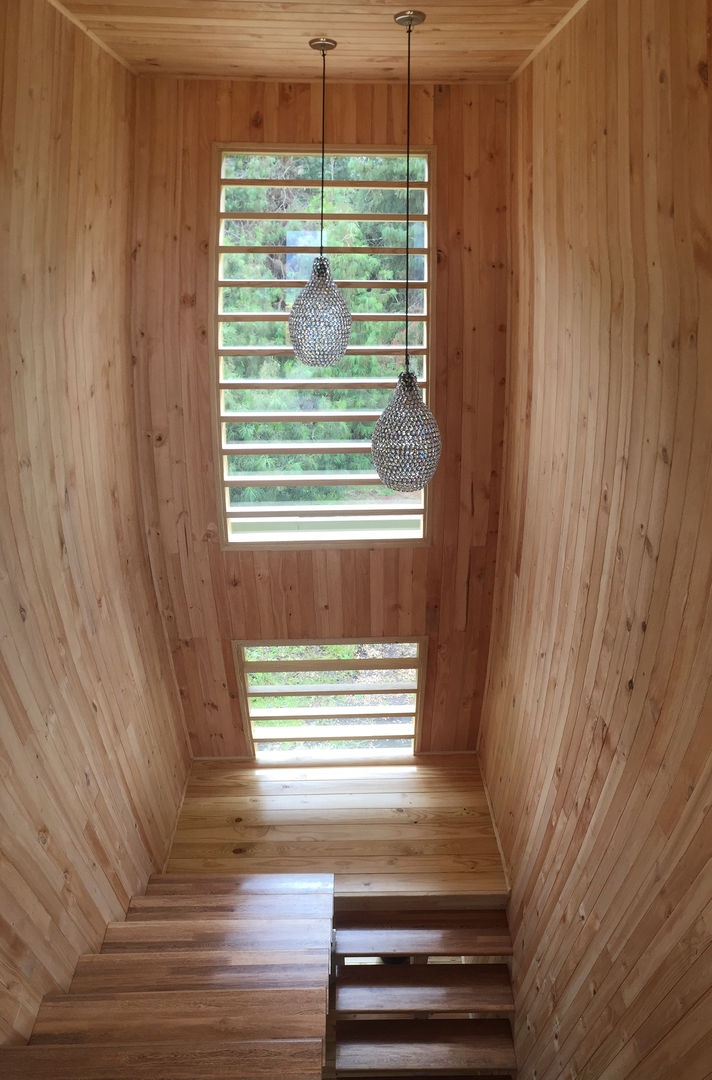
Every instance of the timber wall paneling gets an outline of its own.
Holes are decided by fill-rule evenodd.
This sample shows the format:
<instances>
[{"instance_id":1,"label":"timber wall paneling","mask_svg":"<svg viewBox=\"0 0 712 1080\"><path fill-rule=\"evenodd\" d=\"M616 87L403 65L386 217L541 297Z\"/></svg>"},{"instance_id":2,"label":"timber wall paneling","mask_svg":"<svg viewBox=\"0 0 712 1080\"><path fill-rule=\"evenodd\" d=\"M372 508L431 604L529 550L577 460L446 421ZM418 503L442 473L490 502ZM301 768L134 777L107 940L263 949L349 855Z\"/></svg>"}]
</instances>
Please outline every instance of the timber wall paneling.
<instances>
[{"instance_id":1,"label":"timber wall paneling","mask_svg":"<svg viewBox=\"0 0 712 1080\"><path fill-rule=\"evenodd\" d=\"M708 30L712 9L704 0L592 0L515 81L512 112L513 214L512 327L506 446L492 649L481 741L482 763L512 880L510 919L515 948L516 1040L521 1080L701 1078L712 1075L712 609L712 189Z\"/></svg>"},{"instance_id":2,"label":"timber wall paneling","mask_svg":"<svg viewBox=\"0 0 712 1080\"><path fill-rule=\"evenodd\" d=\"M78 954L99 946L108 920L120 917L131 894L138 890L165 856L185 780L189 753L171 661L153 589L140 513L129 335L128 257L134 78L43 0L5 0L0 17L0 51L3 57L0 227L3 261L2 321L7 336L0 373L0 436L3 466L0 493L0 731L2 852L0 866L0 1041L19 1041L29 1033L41 996L69 983Z\"/></svg>"},{"instance_id":3,"label":"timber wall paneling","mask_svg":"<svg viewBox=\"0 0 712 1080\"><path fill-rule=\"evenodd\" d=\"M137 139L134 242L135 296L133 324L143 499L154 575L196 756L246 754L231 645L235 639L429 637L422 749L426 752L474 748L486 672L495 553L504 396L506 293L506 147L508 92L507 87L417 85L413 92L413 145L436 148L435 411L443 433L444 455L432 486L432 542L430 546L243 552L221 551L218 534L211 400L212 360L208 348L210 230L214 222L211 162L213 141L249 144L320 145L321 98L319 84L214 81L143 77L138 80ZM405 145L405 94L402 85L330 84L327 146Z\"/></svg>"}]
</instances>

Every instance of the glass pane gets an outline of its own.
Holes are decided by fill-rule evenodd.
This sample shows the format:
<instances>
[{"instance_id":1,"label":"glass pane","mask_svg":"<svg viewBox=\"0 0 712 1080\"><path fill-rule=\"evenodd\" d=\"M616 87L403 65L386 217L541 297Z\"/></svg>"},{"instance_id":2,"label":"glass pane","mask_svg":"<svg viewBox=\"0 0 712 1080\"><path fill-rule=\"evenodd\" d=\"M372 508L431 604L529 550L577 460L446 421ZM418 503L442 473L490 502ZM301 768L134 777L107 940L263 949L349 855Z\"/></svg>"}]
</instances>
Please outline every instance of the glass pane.
<instances>
[{"instance_id":1,"label":"glass pane","mask_svg":"<svg viewBox=\"0 0 712 1080\"><path fill-rule=\"evenodd\" d=\"M220 246L233 246L318 247L320 242L319 222L311 220L278 220L262 219L256 220L224 219L220 233ZM323 247L405 247L405 221L351 221L325 221L323 240ZM426 246L426 223L421 221L411 222L410 237L412 247L421 248Z\"/></svg>"},{"instance_id":2,"label":"glass pane","mask_svg":"<svg viewBox=\"0 0 712 1080\"><path fill-rule=\"evenodd\" d=\"M380 483L376 485L301 487L265 487L257 486L228 488L228 508L234 511L244 506L258 508L268 514L271 506L278 509L288 502L295 515L301 509L310 509L322 503L330 507L343 506L351 511L362 509L366 511L374 508L393 509L394 513L403 506L422 508L422 492L406 493L392 492Z\"/></svg>"},{"instance_id":3,"label":"glass pane","mask_svg":"<svg viewBox=\"0 0 712 1080\"><path fill-rule=\"evenodd\" d=\"M302 364L293 356L282 357L221 356L221 381L225 382L234 379L300 379L315 379L336 378L340 379L375 377L387 377L393 380L394 385L403 364L403 355L380 356L349 355L342 357L337 368L320 368ZM411 356L411 368L420 380L425 366L425 358L421 355Z\"/></svg>"},{"instance_id":4,"label":"glass pane","mask_svg":"<svg viewBox=\"0 0 712 1080\"><path fill-rule=\"evenodd\" d=\"M386 694L378 692L373 696L362 694L298 695L250 696L250 714L257 722L260 711L273 712L284 709L329 708L339 710L344 708L353 709L366 706L380 706L388 705L403 710L409 709L414 715L416 704L415 694L402 693ZM370 722L370 718L355 720L351 717L339 717L339 723L345 724L357 722L361 723ZM402 718L386 717L379 719L383 723L402 723Z\"/></svg>"},{"instance_id":5,"label":"glass pane","mask_svg":"<svg viewBox=\"0 0 712 1080\"><path fill-rule=\"evenodd\" d=\"M226 212L296 213L320 211L320 189L317 183L310 187L289 187L286 183L281 186L231 186L223 188L222 199L222 210ZM325 213L380 214L404 214L406 210L405 188L326 188L325 190L324 207ZM422 214L426 212L426 190L416 188L411 190L410 209L413 214ZM403 164L402 182L405 183L405 165Z\"/></svg>"},{"instance_id":6,"label":"glass pane","mask_svg":"<svg viewBox=\"0 0 712 1080\"><path fill-rule=\"evenodd\" d=\"M313 414L320 411L367 410L384 410L392 392L389 388L348 389L339 387L320 386L314 389L248 389L234 388L222 390L222 407L225 414L240 412L253 412L260 413L278 411L300 412Z\"/></svg>"},{"instance_id":7,"label":"glass pane","mask_svg":"<svg viewBox=\"0 0 712 1080\"><path fill-rule=\"evenodd\" d=\"M223 280L245 280L310 279L314 254L260 253L233 253L222 253L220 260L219 276ZM401 254L350 254L333 254L329 256L332 273L335 279L356 280L403 280L405 276L405 256ZM410 279L414 281L425 281L425 255L410 255Z\"/></svg>"},{"instance_id":8,"label":"glass pane","mask_svg":"<svg viewBox=\"0 0 712 1080\"><path fill-rule=\"evenodd\" d=\"M343 683L362 686L365 694L370 686L394 685L403 684L410 687L415 685L418 673L416 667L399 667L389 671L379 670L375 669L362 671L358 670L329 672L320 671L298 672L251 672L247 674L247 690L251 691L266 686L304 686L308 684L337 685ZM263 646L274 650L269 656L246 658L252 660L287 660L282 654L283 645Z\"/></svg>"},{"instance_id":9,"label":"glass pane","mask_svg":"<svg viewBox=\"0 0 712 1080\"><path fill-rule=\"evenodd\" d=\"M219 313L274 312L288 312L301 292L300 287L290 288L281 286L272 288L241 288L227 287L219 289ZM352 313L394 313L402 318L405 308L405 290L384 288L343 288L344 299ZM423 313L425 309L425 291L421 289L410 289L409 309L413 313Z\"/></svg>"},{"instance_id":10,"label":"glass pane","mask_svg":"<svg viewBox=\"0 0 712 1080\"><path fill-rule=\"evenodd\" d=\"M294 644L286 643L264 646L244 646L244 653L246 661L279 660L332 659L413 658L418 655L418 642L386 642L380 641L369 643L358 642L354 643L326 642L303 644ZM299 676L304 680L305 676L302 671Z\"/></svg>"},{"instance_id":11,"label":"glass pane","mask_svg":"<svg viewBox=\"0 0 712 1080\"><path fill-rule=\"evenodd\" d=\"M319 180L321 176L321 154L268 154L224 152L221 176L226 179L252 178L261 179L265 178L277 180L308 179ZM325 161L325 180L365 181L402 181L405 177L405 155L381 155L327 154ZM411 155L410 163L411 179L416 181L427 180L427 156Z\"/></svg>"},{"instance_id":12,"label":"glass pane","mask_svg":"<svg viewBox=\"0 0 712 1080\"><path fill-rule=\"evenodd\" d=\"M375 422L362 422L348 423L341 421L306 424L299 422L290 423L235 423L227 422L223 424L223 448L228 449L236 447L243 443L298 442L308 444L312 442L335 442L370 441Z\"/></svg>"},{"instance_id":13,"label":"glass pane","mask_svg":"<svg viewBox=\"0 0 712 1080\"><path fill-rule=\"evenodd\" d=\"M290 346L287 317L282 321L240 321L220 323L219 345L221 348L242 347L250 345L263 346ZM362 346L403 345L405 338L403 319L395 314L392 320L372 322L368 321L353 321L349 343L352 346ZM422 346L425 342L425 324L421 322L411 321L409 335L410 343L414 346Z\"/></svg>"},{"instance_id":14,"label":"glass pane","mask_svg":"<svg viewBox=\"0 0 712 1080\"><path fill-rule=\"evenodd\" d=\"M304 472L313 473L340 473L375 472L370 453L357 453L325 454L318 453L238 455L226 455L226 478L239 478L242 473L284 473L293 475Z\"/></svg>"}]
</instances>

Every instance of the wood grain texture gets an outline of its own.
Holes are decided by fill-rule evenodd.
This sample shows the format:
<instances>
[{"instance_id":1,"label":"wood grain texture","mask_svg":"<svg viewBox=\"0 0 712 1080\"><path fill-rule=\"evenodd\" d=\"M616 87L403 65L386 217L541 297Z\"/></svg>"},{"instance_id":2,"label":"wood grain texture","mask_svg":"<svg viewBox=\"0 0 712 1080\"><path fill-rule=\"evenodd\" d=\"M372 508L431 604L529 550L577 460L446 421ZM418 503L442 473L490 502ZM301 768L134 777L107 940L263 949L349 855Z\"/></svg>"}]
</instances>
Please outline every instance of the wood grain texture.
<instances>
[{"instance_id":1,"label":"wood grain texture","mask_svg":"<svg viewBox=\"0 0 712 1080\"><path fill-rule=\"evenodd\" d=\"M186 774L189 754L173 672L152 584L140 517L129 335L128 254L134 79L43 0L6 0L0 14L1 95L0 228L3 267L0 316L6 337L0 373L0 441L3 465L0 493L0 726L2 855L0 862L0 1042L27 1036L43 992L67 985L79 954L99 945L108 919L117 918L165 854Z\"/></svg>"},{"instance_id":2,"label":"wood grain texture","mask_svg":"<svg viewBox=\"0 0 712 1080\"><path fill-rule=\"evenodd\" d=\"M273 1039L278 1029L280 1039L324 1038L327 1006L325 987L301 988L297 991L287 988L188 991L183 990L65 995L57 999L44 998L33 1029L30 1045L53 1044L103 1044L180 1041L209 1043L231 1040L255 1041Z\"/></svg>"},{"instance_id":3,"label":"wood grain texture","mask_svg":"<svg viewBox=\"0 0 712 1080\"><path fill-rule=\"evenodd\" d=\"M70 994L118 992L130 985L133 992L156 991L166 988L180 990L324 987L330 955L328 947L323 949L287 949L283 951L262 949L252 952L225 950L186 950L89 954L79 960L70 988Z\"/></svg>"},{"instance_id":4,"label":"wood grain texture","mask_svg":"<svg viewBox=\"0 0 712 1080\"><path fill-rule=\"evenodd\" d=\"M703 0L592 0L516 82L512 122L514 277L505 479L493 640L480 754L512 879L510 918L515 948L516 1041L521 1079L708 1077L712 1066L712 831L712 614L709 591L712 584L712 188L708 29L712 8Z\"/></svg>"},{"instance_id":5,"label":"wood grain texture","mask_svg":"<svg viewBox=\"0 0 712 1080\"><path fill-rule=\"evenodd\" d=\"M321 1080L322 1044L321 1038L277 1041L239 1042L218 1041L207 1045L183 1042L122 1045L33 1046L3 1051L4 1080L84 1080L284 1080Z\"/></svg>"},{"instance_id":6,"label":"wood grain texture","mask_svg":"<svg viewBox=\"0 0 712 1080\"><path fill-rule=\"evenodd\" d=\"M505 904L508 891L477 761L473 754L420 759L413 765L270 768L220 760L195 762L167 865L168 876L153 878L145 905L149 907L155 890L197 889L195 884L182 884L181 874L201 874L206 895L224 888L216 874L334 873L337 899L393 894L397 897L467 895L465 906L479 902L495 907Z\"/></svg>"},{"instance_id":7,"label":"wood grain texture","mask_svg":"<svg viewBox=\"0 0 712 1080\"><path fill-rule=\"evenodd\" d=\"M340 966L335 987L335 1011L343 1013L363 1012L368 1013L419 1013L465 1012L496 1015L512 1013L514 1008L509 972L505 965L485 963L447 964L368 965Z\"/></svg>"},{"instance_id":8,"label":"wood grain texture","mask_svg":"<svg viewBox=\"0 0 712 1080\"><path fill-rule=\"evenodd\" d=\"M282 919L277 922L273 919L247 918L243 919L231 918L202 920L198 917L194 920L154 920L141 923L137 921L109 923L102 947L103 952L153 952L159 950L179 950L198 949L219 950L232 949L242 951L300 949L328 949L331 937L331 919Z\"/></svg>"},{"instance_id":9,"label":"wood grain texture","mask_svg":"<svg viewBox=\"0 0 712 1080\"><path fill-rule=\"evenodd\" d=\"M266 5L260 0L244 0L239 4L225 0L123 0L63 0L65 8L136 71L224 77L280 79L288 56L290 75L297 80L319 77L319 58L307 48L308 39L326 34L338 40L338 49L329 63L340 79L373 81L402 78L404 37L392 19L396 9L385 0L359 0L347 6L328 0L317 5L303 0ZM577 1L567 0L437 0L429 0L426 23L418 31L417 50L419 78L451 82L475 79L506 80Z\"/></svg>"},{"instance_id":10,"label":"wood grain texture","mask_svg":"<svg viewBox=\"0 0 712 1080\"><path fill-rule=\"evenodd\" d=\"M336 1022L336 1068L339 1073L384 1073L404 1076L444 1074L450 1071L473 1077L486 1072L509 1077L516 1069L509 1022L502 1020L429 1020L426 1024L421 1020L353 1020Z\"/></svg>"},{"instance_id":11,"label":"wood grain texture","mask_svg":"<svg viewBox=\"0 0 712 1080\"><path fill-rule=\"evenodd\" d=\"M486 670L496 540L504 394L506 295L506 128L508 88L418 85L413 91L413 144L436 149L435 411L443 434L444 456L432 486L432 544L428 547L236 552L220 550L214 477L216 448L211 423L211 364L206 331L209 314L209 238L214 225L210 151L215 140L246 144L318 145L321 106L319 88L305 83L186 81L159 77L139 79L133 264L135 273L134 340L143 498L154 576L196 756L244 756L246 752L231 645L233 639L356 638L429 636L422 751L470 750L475 744ZM326 139L329 146L404 146L405 99L402 85L331 85Z\"/></svg>"},{"instance_id":12,"label":"wood grain texture","mask_svg":"<svg viewBox=\"0 0 712 1080\"><path fill-rule=\"evenodd\" d=\"M397 919L390 926L386 919L381 919L379 925L360 927L357 921L344 916L334 938L334 951L337 956L353 956L357 957L395 955L444 956L472 955L485 956L506 956L511 954L512 946L505 911L444 912L438 913L437 926L428 925L430 921L411 916L409 920ZM404 920L412 925L399 925ZM450 914L458 917L449 919Z\"/></svg>"}]
</instances>

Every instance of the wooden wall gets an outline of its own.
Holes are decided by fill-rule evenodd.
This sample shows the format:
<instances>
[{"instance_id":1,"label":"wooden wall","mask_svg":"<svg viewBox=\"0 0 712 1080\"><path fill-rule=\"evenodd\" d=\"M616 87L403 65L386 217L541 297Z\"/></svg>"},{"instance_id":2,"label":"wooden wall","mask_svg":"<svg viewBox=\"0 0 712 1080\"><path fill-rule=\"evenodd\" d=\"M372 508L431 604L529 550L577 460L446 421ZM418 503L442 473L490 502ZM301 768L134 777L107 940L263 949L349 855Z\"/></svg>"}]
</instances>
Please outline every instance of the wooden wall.
<instances>
[{"instance_id":1,"label":"wooden wall","mask_svg":"<svg viewBox=\"0 0 712 1080\"><path fill-rule=\"evenodd\" d=\"M209 306L209 244L214 202L210 182L211 145L216 139L246 143L319 144L321 111L320 85L181 80L158 76L139 79L134 255L136 276L134 322L144 507L149 530L152 567L196 756L243 755L245 750L230 643L232 639L430 635L423 750L464 750L475 746L487 662L499 492L506 312L506 87L419 85L414 91L413 142L437 148L436 413L443 433L444 455L433 485L433 541L430 546L349 550L222 552L218 541L210 387L213 374L206 334ZM329 89L329 145L403 145L405 121L403 86L333 85Z\"/></svg>"},{"instance_id":2,"label":"wooden wall","mask_svg":"<svg viewBox=\"0 0 712 1080\"><path fill-rule=\"evenodd\" d=\"M165 856L187 769L188 750L173 673L153 590L139 511L130 347L127 263L134 79L43 0L5 0L0 17L2 81L0 232L3 264L0 302L4 337L0 375L0 834L0 1041L18 1041L28 1034L42 993L68 984L78 954L100 945L107 920L120 917L125 904Z\"/></svg>"},{"instance_id":3,"label":"wooden wall","mask_svg":"<svg viewBox=\"0 0 712 1080\"><path fill-rule=\"evenodd\" d=\"M712 187L708 25L712 9L706 0L592 0L515 82L512 120L514 280L505 462L493 638L481 740L482 762L512 879L511 922L515 940L516 1038L521 1080L703 1078L712 1071L712 322Z\"/></svg>"}]
</instances>

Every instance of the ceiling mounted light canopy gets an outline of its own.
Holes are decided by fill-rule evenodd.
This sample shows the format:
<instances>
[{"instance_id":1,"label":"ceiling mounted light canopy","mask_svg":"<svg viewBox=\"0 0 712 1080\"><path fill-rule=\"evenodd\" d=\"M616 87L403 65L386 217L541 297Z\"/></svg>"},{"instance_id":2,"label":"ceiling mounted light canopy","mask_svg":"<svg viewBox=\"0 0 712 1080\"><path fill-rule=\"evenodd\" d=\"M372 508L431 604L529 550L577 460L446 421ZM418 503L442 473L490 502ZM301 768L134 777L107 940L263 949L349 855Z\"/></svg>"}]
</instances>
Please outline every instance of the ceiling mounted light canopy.
<instances>
[{"instance_id":1,"label":"ceiling mounted light canopy","mask_svg":"<svg viewBox=\"0 0 712 1080\"><path fill-rule=\"evenodd\" d=\"M374 427L371 452L374 466L383 484L391 490L406 492L421 490L432 478L437 468L441 452L441 438L436 420L421 398L416 377L410 370L408 347L410 279L409 274L410 226L410 133L411 39L412 27L425 21L425 13L408 9L394 16L395 23L407 28L407 142L406 165L406 207L405 346L404 371L399 375L398 384L386 408Z\"/></svg>"},{"instance_id":2,"label":"ceiling mounted light canopy","mask_svg":"<svg viewBox=\"0 0 712 1080\"><path fill-rule=\"evenodd\" d=\"M291 310L289 320L289 335L296 357L303 363L313 366L328 366L337 362L345 353L350 337L352 318L347 306L340 292L334 283L328 258L323 253L324 213L325 134L326 53L336 47L336 41L323 37L308 41L311 48L320 51L322 58L322 112L320 233L319 256L314 259L311 279L300 293Z\"/></svg>"}]
</instances>

